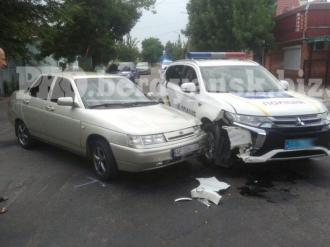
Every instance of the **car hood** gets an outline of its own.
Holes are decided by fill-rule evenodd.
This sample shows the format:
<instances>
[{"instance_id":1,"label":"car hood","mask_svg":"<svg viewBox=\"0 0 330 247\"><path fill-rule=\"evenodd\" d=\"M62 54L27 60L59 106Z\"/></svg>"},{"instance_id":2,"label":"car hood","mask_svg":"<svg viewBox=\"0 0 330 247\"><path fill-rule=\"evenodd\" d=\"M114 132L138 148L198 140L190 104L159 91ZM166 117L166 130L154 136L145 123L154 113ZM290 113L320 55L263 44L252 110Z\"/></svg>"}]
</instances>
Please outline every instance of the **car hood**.
<instances>
[{"instance_id":1,"label":"car hood","mask_svg":"<svg viewBox=\"0 0 330 247\"><path fill-rule=\"evenodd\" d=\"M328 110L323 103L318 100L296 92L290 91L282 91L284 92L269 93L265 92L249 93L219 93L215 94L211 93L210 96L214 101L219 102L225 103L227 110L239 114L261 116L273 116L294 115L298 115L322 113Z\"/></svg>"},{"instance_id":2,"label":"car hood","mask_svg":"<svg viewBox=\"0 0 330 247\"><path fill-rule=\"evenodd\" d=\"M141 135L157 134L158 133L169 132L202 124L199 120L185 113L161 104L156 105L125 108L90 109L86 109L87 115L85 119L88 123L123 133Z\"/></svg>"}]
</instances>

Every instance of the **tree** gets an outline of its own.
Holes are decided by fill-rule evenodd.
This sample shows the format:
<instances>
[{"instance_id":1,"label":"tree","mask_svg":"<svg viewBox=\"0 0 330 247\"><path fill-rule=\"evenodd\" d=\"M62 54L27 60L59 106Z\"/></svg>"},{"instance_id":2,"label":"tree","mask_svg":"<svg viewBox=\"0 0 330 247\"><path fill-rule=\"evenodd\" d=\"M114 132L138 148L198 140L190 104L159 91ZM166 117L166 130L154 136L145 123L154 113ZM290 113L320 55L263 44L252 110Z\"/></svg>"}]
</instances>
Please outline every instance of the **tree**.
<instances>
[{"instance_id":1,"label":"tree","mask_svg":"<svg viewBox=\"0 0 330 247\"><path fill-rule=\"evenodd\" d=\"M160 57L162 56L164 47L158 38L149 38L142 41L142 59L150 63L154 63L158 62Z\"/></svg>"},{"instance_id":2,"label":"tree","mask_svg":"<svg viewBox=\"0 0 330 247\"><path fill-rule=\"evenodd\" d=\"M177 42L173 43L169 41L166 43L165 48L165 56L168 58L166 59L175 60L183 59L185 56L185 50L184 46L181 41L180 36L180 34Z\"/></svg>"},{"instance_id":3,"label":"tree","mask_svg":"<svg viewBox=\"0 0 330 247\"><path fill-rule=\"evenodd\" d=\"M0 21L1 25L0 32L0 46L5 50L7 57L21 57L24 61L29 60L32 55L27 48L27 44L32 44L36 38L38 29L43 22L47 21L49 17L61 15L59 12L61 3L55 0L0 0Z\"/></svg>"},{"instance_id":4,"label":"tree","mask_svg":"<svg viewBox=\"0 0 330 247\"><path fill-rule=\"evenodd\" d=\"M114 57L115 53L115 44L122 39L123 36L130 32L142 14L141 9L144 8L148 9L154 4L155 0L137 0L133 1L119 0L65 0L65 4L75 4L80 6L81 11L72 10L70 14L72 21L55 21L43 26L40 31L41 42L39 48L43 57L53 54L54 58L64 57L71 61L75 60L77 56L86 57L91 56L95 62L106 61Z\"/></svg>"},{"instance_id":5,"label":"tree","mask_svg":"<svg viewBox=\"0 0 330 247\"><path fill-rule=\"evenodd\" d=\"M129 34L121 41L117 42L116 47L116 54L117 54L114 58L118 59L120 61L129 61L136 62L136 61L139 56L139 51L137 47L137 42L136 38L132 39L132 38Z\"/></svg>"},{"instance_id":6,"label":"tree","mask_svg":"<svg viewBox=\"0 0 330 247\"><path fill-rule=\"evenodd\" d=\"M275 0L221 0L191 0L187 5L187 10L189 17L189 22L184 32L189 38L190 45L197 51L237 51L250 49L256 52L261 52L263 48L270 49L274 43L274 38L271 31L274 26Z\"/></svg>"}]
</instances>

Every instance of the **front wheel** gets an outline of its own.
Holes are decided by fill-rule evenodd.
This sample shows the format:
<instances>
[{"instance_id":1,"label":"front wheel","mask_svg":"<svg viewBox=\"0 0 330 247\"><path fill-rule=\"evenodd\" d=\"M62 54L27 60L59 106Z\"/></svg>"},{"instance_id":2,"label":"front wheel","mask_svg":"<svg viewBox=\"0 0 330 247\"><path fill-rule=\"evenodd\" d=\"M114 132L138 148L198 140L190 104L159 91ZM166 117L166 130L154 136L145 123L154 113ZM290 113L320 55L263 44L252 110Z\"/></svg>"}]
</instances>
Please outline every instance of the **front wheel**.
<instances>
[{"instance_id":1,"label":"front wheel","mask_svg":"<svg viewBox=\"0 0 330 247\"><path fill-rule=\"evenodd\" d=\"M31 136L28 129L24 123L25 122L19 121L18 121L15 126L16 130L16 134L20 145L21 145L22 148L27 149L33 148L35 146L35 142L36 142Z\"/></svg>"},{"instance_id":2,"label":"front wheel","mask_svg":"<svg viewBox=\"0 0 330 247\"><path fill-rule=\"evenodd\" d=\"M109 145L106 141L102 140L97 140L92 143L92 159L94 170L95 170L97 175L100 179L105 181L114 179L118 177L119 173L116 161L113 155Z\"/></svg>"},{"instance_id":3,"label":"front wheel","mask_svg":"<svg viewBox=\"0 0 330 247\"><path fill-rule=\"evenodd\" d=\"M206 151L205 155L206 159L210 162L214 162L215 148L215 131L213 125L210 123L208 123L203 126L203 130L206 132L208 141L208 148Z\"/></svg>"}]
</instances>

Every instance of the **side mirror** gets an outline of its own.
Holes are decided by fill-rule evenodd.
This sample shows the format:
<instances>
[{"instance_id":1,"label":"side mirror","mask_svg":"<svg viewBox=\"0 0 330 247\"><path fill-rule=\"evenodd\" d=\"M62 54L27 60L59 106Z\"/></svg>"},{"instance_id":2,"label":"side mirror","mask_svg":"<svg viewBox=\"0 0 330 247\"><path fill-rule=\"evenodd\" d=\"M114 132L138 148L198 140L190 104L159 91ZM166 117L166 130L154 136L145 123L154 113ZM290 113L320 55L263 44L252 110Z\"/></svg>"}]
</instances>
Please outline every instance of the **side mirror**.
<instances>
[{"instance_id":1,"label":"side mirror","mask_svg":"<svg viewBox=\"0 0 330 247\"><path fill-rule=\"evenodd\" d=\"M283 87L285 91L289 90L289 83L288 82L284 80L280 80L280 82Z\"/></svg>"},{"instance_id":2,"label":"side mirror","mask_svg":"<svg viewBox=\"0 0 330 247\"><path fill-rule=\"evenodd\" d=\"M196 86L195 83L189 82L187 83L183 83L181 86L181 91L188 93L193 92L197 91L196 90Z\"/></svg>"},{"instance_id":3,"label":"side mirror","mask_svg":"<svg viewBox=\"0 0 330 247\"><path fill-rule=\"evenodd\" d=\"M59 99L58 97L57 104L57 105L64 106L74 106L74 101L72 97L60 97Z\"/></svg>"}]
</instances>

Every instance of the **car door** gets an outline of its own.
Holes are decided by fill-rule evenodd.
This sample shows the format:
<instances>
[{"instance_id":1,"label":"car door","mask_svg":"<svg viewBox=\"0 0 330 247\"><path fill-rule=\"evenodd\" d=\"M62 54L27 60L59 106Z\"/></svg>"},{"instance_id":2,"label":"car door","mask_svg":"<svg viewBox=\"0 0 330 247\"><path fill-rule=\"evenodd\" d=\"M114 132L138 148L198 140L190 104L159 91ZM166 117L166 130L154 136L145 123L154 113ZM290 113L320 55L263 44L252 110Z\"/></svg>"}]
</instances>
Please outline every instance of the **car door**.
<instances>
[{"instance_id":1,"label":"car door","mask_svg":"<svg viewBox=\"0 0 330 247\"><path fill-rule=\"evenodd\" d=\"M47 102L49 95L51 84L54 80L54 76L40 76L28 89L29 98L23 99L22 104L22 111L24 122L29 130L31 135L38 138L48 141L48 137L46 131L47 110L46 112Z\"/></svg>"},{"instance_id":2,"label":"car door","mask_svg":"<svg viewBox=\"0 0 330 247\"><path fill-rule=\"evenodd\" d=\"M182 83L182 79L183 65L173 65L175 66L171 66L166 70L165 75L165 84L168 96L168 100L169 100L171 106L177 109L180 109L180 104L182 96L182 92L180 88L180 87Z\"/></svg>"},{"instance_id":3,"label":"car door","mask_svg":"<svg viewBox=\"0 0 330 247\"><path fill-rule=\"evenodd\" d=\"M191 66L184 66L182 75L182 82L192 82L194 83L196 87L196 91L194 92L182 92L182 95L180 103L180 110L181 110L191 115L196 117L196 108L197 110L199 106L200 107L201 102L199 102L200 96L200 92L199 90L200 86L200 82L197 76L197 71Z\"/></svg>"},{"instance_id":4,"label":"car door","mask_svg":"<svg viewBox=\"0 0 330 247\"><path fill-rule=\"evenodd\" d=\"M46 130L48 135L51 142L76 152L81 152L80 125L80 116L82 109L77 106L63 106L57 104L58 98L63 97L70 97L74 99L76 94L74 90L74 86L72 82L68 79L61 77L57 77L56 81L52 88L51 93L50 101L48 101L47 108L48 116L46 126Z\"/></svg>"}]
</instances>

